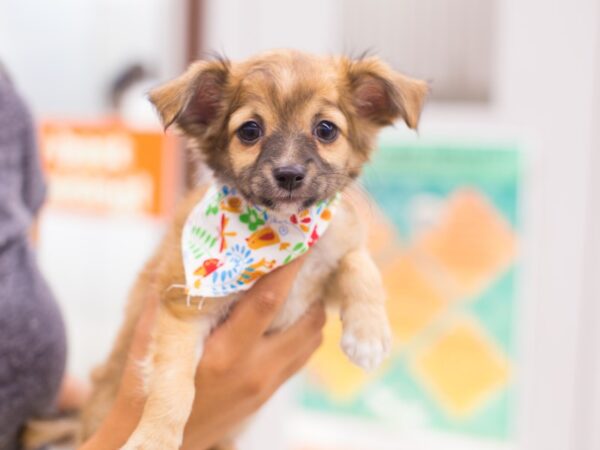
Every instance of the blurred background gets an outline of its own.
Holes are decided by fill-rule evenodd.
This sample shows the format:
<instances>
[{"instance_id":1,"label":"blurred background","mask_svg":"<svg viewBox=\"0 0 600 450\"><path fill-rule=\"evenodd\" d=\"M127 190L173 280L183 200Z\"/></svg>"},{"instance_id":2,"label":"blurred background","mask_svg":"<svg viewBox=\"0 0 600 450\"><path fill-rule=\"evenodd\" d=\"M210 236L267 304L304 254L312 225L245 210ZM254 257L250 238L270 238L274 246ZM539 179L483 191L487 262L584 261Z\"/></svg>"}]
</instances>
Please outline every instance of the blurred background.
<instances>
[{"instance_id":1,"label":"blurred background","mask_svg":"<svg viewBox=\"0 0 600 450\"><path fill-rule=\"evenodd\" d=\"M106 355L120 322L122 307L134 277L159 240L176 201L189 179L180 142L163 132L144 95L148 88L181 72L189 62L215 50L237 60L269 48L291 47L319 53L378 54L399 71L431 81L432 93L417 135L399 125L382 133L379 151L362 180L380 207L371 215L373 252L381 268L389 294L389 311L395 335L393 356L379 371L365 375L346 362L338 348L336 324L328 324L326 342L306 371L273 399L243 439L242 449L327 450L475 449L580 450L600 449L600 306L600 182L595 170L600 167L600 3L596 0L311 0L298 1L266 0L0 0L0 60L36 114L50 197L41 219L39 258L68 320L71 372L83 377Z\"/></svg>"}]
</instances>

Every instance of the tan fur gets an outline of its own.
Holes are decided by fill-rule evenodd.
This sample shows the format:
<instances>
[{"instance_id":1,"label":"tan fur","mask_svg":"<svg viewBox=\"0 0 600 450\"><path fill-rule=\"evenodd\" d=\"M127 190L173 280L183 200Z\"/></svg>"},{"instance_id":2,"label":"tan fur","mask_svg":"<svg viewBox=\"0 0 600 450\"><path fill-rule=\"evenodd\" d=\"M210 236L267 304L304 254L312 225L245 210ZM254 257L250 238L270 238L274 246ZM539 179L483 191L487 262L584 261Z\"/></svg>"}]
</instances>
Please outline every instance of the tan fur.
<instances>
[{"instance_id":1,"label":"tan fur","mask_svg":"<svg viewBox=\"0 0 600 450\"><path fill-rule=\"evenodd\" d=\"M272 330L285 328L296 321L312 303L324 298L340 305L344 332L342 346L347 355L360 366L371 367L378 364L388 350L390 334L384 307L384 294L379 274L365 247L366 231L362 212L357 211L349 191L362 166L369 158L378 129L400 117L411 127L416 127L427 88L425 83L397 74L375 58L353 61L344 57L318 57L294 51L273 51L240 63L202 61L192 65L184 75L152 92L151 98L166 126L174 124L190 139L194 153L211 167L217 177L235 184L251 196L256 188L251 177L243 178L250 169L268 178L274 159L255 167L263 149L260 144L246 145L236 138L236 131L246 120L261 120L265 139L285 129L291 136L312 136L315 123L320 120L333 121L339 129L339 137L332 143L308 143L332 173L318 191L328 196L337 191L345 191L345 195L327 231L309 253L283 309L272 325ZM185 283L179 245L182 226L190 210L204 193L197 189L184 201L173 224L155 256L148 264L133 289L124 325L108 361L94 376L94 395L83 416L83 439L91 434L109 409L114 399L143 299L154 293L162 300L146 363L148 399L139 425L124 449L175 449L180 446L184 427L191 409L194 392L194 373L203 342L213 328L227 313L236 296L215 300L207 299L202 309L187 306L184 293L169 286ZM291 138L279 144L276 160L292 160L302 148ZM313 166L308 173L317 182L319 174Z\"/></svg>"}]
</instances>

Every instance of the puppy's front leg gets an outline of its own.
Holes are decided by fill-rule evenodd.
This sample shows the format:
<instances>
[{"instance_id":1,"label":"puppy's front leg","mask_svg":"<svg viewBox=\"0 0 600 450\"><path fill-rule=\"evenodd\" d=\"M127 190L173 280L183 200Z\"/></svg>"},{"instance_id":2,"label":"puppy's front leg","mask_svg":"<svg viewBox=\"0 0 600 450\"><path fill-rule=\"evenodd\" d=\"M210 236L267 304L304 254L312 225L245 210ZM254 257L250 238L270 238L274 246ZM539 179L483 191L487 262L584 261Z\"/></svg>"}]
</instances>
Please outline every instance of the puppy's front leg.
<instances>
[{"instance_id":1,"label":"puppy's front leg","mask_svg":"<svg viewBox=\"0 0 600 450\"><path fill-rule=\"evenodd\" d=\"M184 428L191 411L194 395L194 378L197 364L203 341L209 333L212 325L212 317L197 314L178 317L165 305L161 303L157 316L153 338L146 363L148 371L146 376L147 398L139 424L123 449L128 450L176 450L181 446Z\"/></svg>"},{"instance_id":2,"label":"puppy's front leg","mask_svg":"<svg viewBox=\"0 0 600 450\"><path fill-rule=\"evenodd\" d=\"M385 293L380 274L371 257L366 249L358 249L350 252L343 257L337 273L337 287L341 296L341 317L343 328L343 333L341 343L342 348L346 354L354 363L367 370L371 370L379 366L389 352L391 344L391 333L385 307Z\"/></svg>"}]
</instances>

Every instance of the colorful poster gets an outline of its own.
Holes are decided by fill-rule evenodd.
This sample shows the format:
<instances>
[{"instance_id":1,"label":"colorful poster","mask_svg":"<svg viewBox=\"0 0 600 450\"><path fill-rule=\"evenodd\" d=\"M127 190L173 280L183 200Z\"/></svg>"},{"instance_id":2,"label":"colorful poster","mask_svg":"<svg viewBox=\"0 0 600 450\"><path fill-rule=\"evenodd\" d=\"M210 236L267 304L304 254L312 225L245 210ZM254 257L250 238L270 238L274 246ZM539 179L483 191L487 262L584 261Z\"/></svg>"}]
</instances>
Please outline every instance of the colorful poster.
<instances>
[{"instance_id":1,"label":"colorful poster","mask_svg":"<svg viewBox=\"0 0 600 450\"><path fill-rule=\"evenodd\" d=\"M370 212L372 226L371 249L382 272L388 295L388 311L394 334L392 357L377 372L366 374L349 363L339 348L340 327L337 319L328 321L324 345L313 358L300 392L301 410L341 417L360 418L389 427L398 426L504 442L512 440L512 421L515 411L515 337L519 268L518 264L520 167L519 152L513 146L452 145L421 140L410 145L383 145L364 177L364 186L379 205Z\"/></svg>"}]
</instances>

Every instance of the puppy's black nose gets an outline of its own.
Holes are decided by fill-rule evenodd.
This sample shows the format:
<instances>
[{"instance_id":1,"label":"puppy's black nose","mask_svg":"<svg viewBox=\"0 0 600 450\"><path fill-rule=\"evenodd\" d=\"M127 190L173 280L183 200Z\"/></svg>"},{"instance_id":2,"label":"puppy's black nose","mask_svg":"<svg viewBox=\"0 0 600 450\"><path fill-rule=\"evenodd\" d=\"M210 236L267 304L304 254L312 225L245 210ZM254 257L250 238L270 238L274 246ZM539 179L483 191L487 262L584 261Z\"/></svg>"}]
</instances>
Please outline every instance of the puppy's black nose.
<instances>
[{"instance_id":1,"label":"puppy's black nose","mask_svg":"<svg viewBox=\"0 0 600 450\"><path fill-rule=\"evenodd\" d=\"M273 175L278 185L282 188L290 191L296 189L301 186L306 174L305 168L300 165L290 165L273 169Z\"/></svg>"}]
</instances>

